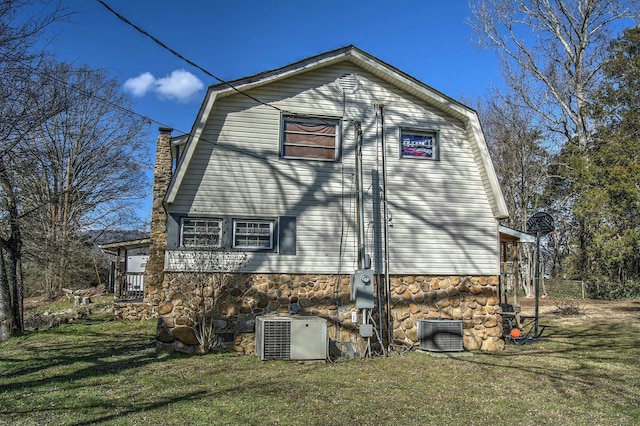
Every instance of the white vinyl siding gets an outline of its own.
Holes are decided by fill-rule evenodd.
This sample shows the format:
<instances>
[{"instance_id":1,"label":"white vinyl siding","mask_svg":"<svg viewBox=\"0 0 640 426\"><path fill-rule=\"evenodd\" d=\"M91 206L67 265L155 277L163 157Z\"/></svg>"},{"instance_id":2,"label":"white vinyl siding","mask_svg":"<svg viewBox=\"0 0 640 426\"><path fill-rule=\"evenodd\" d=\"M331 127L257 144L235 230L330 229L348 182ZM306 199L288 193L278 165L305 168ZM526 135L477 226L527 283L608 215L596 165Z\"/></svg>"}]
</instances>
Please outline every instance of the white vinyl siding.
<instances>
[{"instance_id":1,"label":"white vinyl siding","mask_svg":"<svg viewBox=\"0 0 640 426\"><path fill-rule=\"evenodd\" d=\"M257 251L249 253L249 263L244 270L269 273L351 273L356 266L356 237L354 131L353 120L362 122L365 201L365 223L372 224L372 174L378 168L381 176L380 117L374 105L384 103L388 204L393 223L389 236L391 273L431 275L497 274L497 227L477 161L468 138L468 130L459 118L448 115L364 70L346 62L317 69L251 90L250 94L289 113L313 116L341 117L338 129L341 142L341 161L292 161L282 158L282 112L238 94L230 95L217 100L212 110L184 179L169 209L176 214L187 215L207 214L234 217L264 217L293 216L297 221L295 256L282 256L275 252ZM401 128L438 131L440 161L409 161L399 156ZM359 88L356 93L344 95L336 88L335 79L346 73L358 73ZM373 239L373 225L367 225L367 246L370 251Z\"/></svg>"}]
</instances>

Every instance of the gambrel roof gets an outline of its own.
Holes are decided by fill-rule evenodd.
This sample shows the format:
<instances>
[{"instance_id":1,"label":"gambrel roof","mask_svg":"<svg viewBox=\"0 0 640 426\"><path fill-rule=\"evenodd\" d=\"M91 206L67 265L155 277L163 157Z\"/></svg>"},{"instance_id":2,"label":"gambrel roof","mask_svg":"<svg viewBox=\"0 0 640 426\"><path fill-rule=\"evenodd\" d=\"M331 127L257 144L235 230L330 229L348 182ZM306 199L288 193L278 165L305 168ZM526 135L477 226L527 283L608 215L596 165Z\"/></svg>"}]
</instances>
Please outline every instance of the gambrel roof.
<instances>
[{"instance_id":1,"label":"gambrel roof","mask_svg":"<svg viewBox=\"0 0 640 426\"><path fill-rule=\"evenodd\" d=\"M227 96L252 89L297 75L338 63L347 61L380 78L431 106L463 122L472 147L474 156L495 218L499 219L508 217L508 213L490 157L486 143L476 111L458 102L392 66L352 45L314 56L274 70L264 72L230 82L210 86L189 135L181 136L174 140L185 147L165 198L165 203L173 204L201 136L209 115L216 101Z\"/></svg>"}]
</instances>

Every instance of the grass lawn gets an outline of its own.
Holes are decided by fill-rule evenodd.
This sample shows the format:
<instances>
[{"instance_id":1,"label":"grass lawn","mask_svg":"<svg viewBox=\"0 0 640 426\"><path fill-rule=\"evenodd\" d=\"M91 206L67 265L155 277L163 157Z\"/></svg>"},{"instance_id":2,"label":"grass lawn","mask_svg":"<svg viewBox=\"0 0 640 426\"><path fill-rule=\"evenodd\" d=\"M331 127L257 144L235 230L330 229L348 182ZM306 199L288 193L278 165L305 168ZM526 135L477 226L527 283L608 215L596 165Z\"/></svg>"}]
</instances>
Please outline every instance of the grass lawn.
<instances>
[{"instance_id":1,"label":"grass lawn","mask_svg":"<svg viewBox=\"0 0 640 426\"><path fill-rule=\"evenodd\" d=\"M331 363L261 362L255 356L224 354L155 356L154 349L155 322L109 322L87 319L49 330L29 333L0 344L0 425L339 425L512 425L640 425L640 302L599 303L584 303L585 316L559 317L543 312L544 342L519 346L508 345L502 353L475 353L456 358L434 357L426 353L412 352L387 358L360 360L341 360Z\"/></svg>"}]
</instances>

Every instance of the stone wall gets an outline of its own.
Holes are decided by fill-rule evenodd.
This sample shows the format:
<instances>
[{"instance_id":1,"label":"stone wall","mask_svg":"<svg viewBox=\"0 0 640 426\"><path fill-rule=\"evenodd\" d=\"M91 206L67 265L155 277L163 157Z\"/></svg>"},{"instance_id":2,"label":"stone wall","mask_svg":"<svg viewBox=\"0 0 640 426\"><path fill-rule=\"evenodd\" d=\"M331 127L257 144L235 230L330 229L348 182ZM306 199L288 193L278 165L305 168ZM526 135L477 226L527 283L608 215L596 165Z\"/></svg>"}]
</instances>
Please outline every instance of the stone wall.
<instances>
[{"instance_id":1,"label":"stone wall","mask_svg":"<svg viewBox=\"0 0 640 426\"><path fill-rule=\"evenodd\" d=\"M466 350L483 350L492 351L504 349L504 342L502 338L502 321L498 293L498 277L494 276L468 277L457 277L402 276L392 278L392 301L393 334L394 342L410 345L417 341L417 319L445 319L462 320L464 333L463 342Z\"/></svg>"},{"instance_id":2,"label":"stone wall","mask_svg":"<svg viewBox=\"0 0 640 426\"><path fill-rule=\"evenodd\" d=\"M362 339L358 336L357 325L352 322L352 312L357 312L349 300L349 276L324 275L236 274L233 282L220 289L215 283L196 290L185 291L188 274L166 272L162 284L149 298L155 312L158 316L157 346L158 352L193 352L197 350L198 344L193 327L197 319L192 306L199 306L203 299L215 295L216 324L220 330L233 332L236 338L227 345L236 352L252 353L255 349L255 316L272 313L320 316L327 320L330 339L336 342L348 342L357 349L362 347ZM483 350L492 351L504 349L496 276L469 277L397 276L391 278L393 337L394 344L411 346L417 343L417 320L437 318L463 320L464 346L466 350Z\"/></svg>"},{"instance_id":3,"label":"stone wall","mask_svg":"<svg viewBox=\"0 0 640 426\"><path fill-rule=\"evenodd\" d=\"M169 272L165 270L166 232L167 215L163 203L172 175L171 129L161 128L157 141L151 220L149 257L145 271L145 300L151 307L150 313L145 306L123 306L116 316L128 317L134 315L159 317L156 339L158 351L195 352L199 345L194 328L201 305L215 313L216 328L232 335L227 345L234 351L249 353L255 351L255 316L272 313L320 316L327 320L330 338L335 342L349 342L357 350L363 348L363 340L358 336L357 324L352 323L352 313L357 312L349 300L349 276L323 275L254 274L229 276L229 283L219 278L217 283L193 279L196 274ZM417 338L417 324L419 319L436 318L463 320L464 345L467 350L498 350L504 348L497 290L498 279L494 276L438 277L426 276L396 276L391 279L391 304L394 344L415 345Z\"/></svg>"},{"instance_id":4,"label":"stone wall","mask_svg":"<svg viewBox=\"0 0 640 426\"><path fill-rule=\"evenodd\" d=\"M114 320L143 320L152 318L156 316L152 309L152 307L149 303L129 302L114 302L113 308Z\"/></svg>"},{"instance_id":5,"label":"stone wall","mask_svg":"<svg viewBox=\"0 0 640 426\"><path fill-rule=\"evenodd\" d=\"M145 269L144 281L145 285L145 298L149 294L153 294L161 284L164 276L164 257L167 245L166 236L166 231L167 215L163 203L164 198L168 189L172 174L171 133L173 129L165 128L159 128L160 133L157 139L156 146L156 159L154 167L153 197L152 206L150 230L150 234L149 257Z\"/></svg>"}]
</instances>

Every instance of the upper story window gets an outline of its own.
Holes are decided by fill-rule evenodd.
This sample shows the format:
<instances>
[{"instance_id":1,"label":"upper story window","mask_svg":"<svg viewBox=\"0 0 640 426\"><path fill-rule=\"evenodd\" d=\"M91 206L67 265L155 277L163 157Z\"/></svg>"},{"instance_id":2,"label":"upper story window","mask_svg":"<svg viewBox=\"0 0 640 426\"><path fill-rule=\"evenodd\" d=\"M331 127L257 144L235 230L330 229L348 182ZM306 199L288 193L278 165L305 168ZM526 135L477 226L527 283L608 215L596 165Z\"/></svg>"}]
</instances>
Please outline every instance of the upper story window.
<instances>
[{"instance_id":1,"label":"upper story window","mask_svg":"<svg viewBox=\"0 0 640 426\"><path fill-rule=\"evenodd\" d=\"M269 250L274 248L274 220L249 220L233 219L233 248L254 249L264 249Z\"/></svg>"},{"instance_id":2,"label":"upper story window","mask_svg":"<svg viewBox=\"0 0 640 426\"><path fill-rule=\"evenodd\" d=\"M221 246L222 219L188 218L183 218L181 225L181 247L204 248L217 248Z\"/></svg>"},{"instance_id":3,"label":"upper story window","mask_svg":"<svg viewBox=\"0 0 640 426\"><path fill-rule=\"evenodd\" d=\"M338 136L338 120L334 119L314 118L305 118L293 116L283 116L282 156L288 158L311 159L330 161L335 161L338 157L338 147L339 143Z\"/></svg>"},{"instance_id":4,"label":"upper story window","mask_svg":"<svg viewBox=\"0 0 640 426\"><path fill-rule=\"evenodd\" d=\"M439 160L439 141L438 132L434 131L416 131L402 129L400 137L400 154L401 158L419 158L424 159Z\"/></svg>"}]
</instances>

